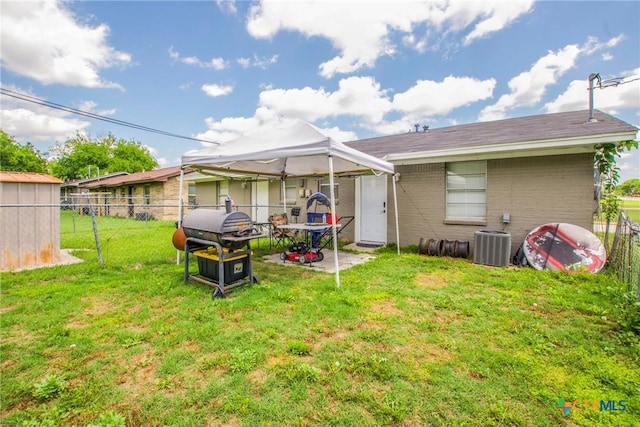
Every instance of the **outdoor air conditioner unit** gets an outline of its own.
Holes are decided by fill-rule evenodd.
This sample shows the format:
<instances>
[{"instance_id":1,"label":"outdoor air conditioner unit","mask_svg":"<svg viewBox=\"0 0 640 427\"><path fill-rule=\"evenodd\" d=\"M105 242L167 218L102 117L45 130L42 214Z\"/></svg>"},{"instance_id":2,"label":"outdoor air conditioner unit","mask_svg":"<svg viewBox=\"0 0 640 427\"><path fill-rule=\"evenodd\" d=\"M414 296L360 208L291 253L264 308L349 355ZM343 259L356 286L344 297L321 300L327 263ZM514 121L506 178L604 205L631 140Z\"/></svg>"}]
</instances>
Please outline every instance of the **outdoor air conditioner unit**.
<instances>
[{"instance_id":1,"label":"outdoor air conditioner unit","mask_svg":"<svg viewBox=\"0 0 640 427\"><path fill-rule=\"evenodd\" d=\"M474 240L474 263L493 266L508 266L510 259L511 236L508 232L485 230L475 232Z\"/></svg>"}]
</instances>

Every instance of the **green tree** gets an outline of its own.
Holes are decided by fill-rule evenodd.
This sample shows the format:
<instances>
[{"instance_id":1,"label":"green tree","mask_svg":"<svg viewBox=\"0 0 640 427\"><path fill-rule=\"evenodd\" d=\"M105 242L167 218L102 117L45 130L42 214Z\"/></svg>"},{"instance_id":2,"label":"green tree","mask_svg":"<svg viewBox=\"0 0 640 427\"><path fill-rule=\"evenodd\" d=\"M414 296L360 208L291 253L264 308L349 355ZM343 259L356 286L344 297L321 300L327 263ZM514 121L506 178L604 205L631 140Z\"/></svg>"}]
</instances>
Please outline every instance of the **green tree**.
<instances>
[{"instance_id":1,"label":"green tree","mask_svg":"<svg viewBox=\"0 0 640 427\"><path fill-rule=\"evenodd\" d=\"M115 143L112 152L109 168L112 171L125 171L130 173L144 171L153 169L159 165L147 148L137 142L120 140Z\"/></svg>"},{"instance_id":2,"label":"green tree","mask_svg":"<svg viewBox=\"0 0 640 427\"><path fill-rule=\"evenodd\" d=\"M131 173L150 170L158 166L157 161L153 158L148 149L144 147L138 142L119 139L110 134L101 139L93 140L81 134L77 133L74 137L69 139L63 144L55 146L52 150L56 155L56 159L51 162L52 173L59 178L66 180L78 179L99 174L123 171Z\"/></svg>"},{"instance_id":3,"label":"green tree","mask_svg":"<svg viewBox=\"0 0 640 427\"><path fill-rule=\"evenodd\" d=\"M616 187L616 192L622 196L627 196L640 195L640 179L631 179L624 182Z\"/></svg>"},{"instance_id":4,"label":"green tree","mask_svg":"<svg viewBox=\"0 0 640 427\"><path fill-rule=\"evenodd\" d=\"M617 158L624 152L638 147L638 141L631 140L622 141L617 144L600 144L596 145L596 151L594 157L594 164L602 177L603 187L603 193L599 202L599 207L607 222L613 221L618 214L619 206L619 202L614 190L620 179L620 170L616 163ZM608 230L608 226L605 235L605 241L607 240Z\"/></svg>"},{"instance_id":5,"label":"green tree","mask_svg":"<svg viewBox=\"0 0 640 427\"><path fill-rule=\"evenodd\" d=\"M0 129L0 170L8 171L29 172L35 172L42 173L47 172L47 162L43 154L28 141L24 146L17 143L14 138L9 136L6 132Z\"/></svg>"}]
</instances>

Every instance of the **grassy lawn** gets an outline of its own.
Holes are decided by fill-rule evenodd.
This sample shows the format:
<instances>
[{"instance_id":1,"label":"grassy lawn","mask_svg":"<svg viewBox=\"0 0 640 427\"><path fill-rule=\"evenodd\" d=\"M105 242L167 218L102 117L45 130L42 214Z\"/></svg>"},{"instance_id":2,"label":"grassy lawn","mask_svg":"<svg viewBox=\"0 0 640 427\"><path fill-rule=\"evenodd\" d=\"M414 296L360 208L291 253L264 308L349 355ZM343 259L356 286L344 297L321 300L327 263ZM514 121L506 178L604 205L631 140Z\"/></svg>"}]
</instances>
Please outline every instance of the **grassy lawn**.
<instances>
[{"instance_id":1,"label":"grassy lawn","mask_svg":"<svg viewBox=\"0 0 640 427\"><path fill-rule=\"evenodd\" d=\"M329 425L334 426L415 425L453 426L640 425L640 344L632 329L638 326L637 307L623 303L622 286L609 274L539 272L529 268L493 268L476 265L467 260L427 257L408 247L399 258L393 249L379 251L377 259L341 272L341 289L336 289L333 275L260 261L269 244L255 249L254 270L261 283L237 288L224 299L211 299L211 289L203 284L182 282L183 267L175 263L176 252L171 243L173 223L100 219L99 227L106 265L99 267L95 250L75 251L84 263L1 275L1 425L63 425L202 426ZM65 248L88 249L95 248L89 220L75 221L63 211L62 244ZM591 409L588 402L564 415L556 407L560 398L569 401L615 401L617 411Z\"/></svg>"},{"instance_id":2,"label":"grassy lawn","mask_svg":"<svg viewBox=\"0 0 640 427\"><path fill-rule=\"evenodd\" d=\"M640 224L640 198L622 198L620 201L620 208L624 210L628 217L633 221Z\"/></svg>"}]
</instances>

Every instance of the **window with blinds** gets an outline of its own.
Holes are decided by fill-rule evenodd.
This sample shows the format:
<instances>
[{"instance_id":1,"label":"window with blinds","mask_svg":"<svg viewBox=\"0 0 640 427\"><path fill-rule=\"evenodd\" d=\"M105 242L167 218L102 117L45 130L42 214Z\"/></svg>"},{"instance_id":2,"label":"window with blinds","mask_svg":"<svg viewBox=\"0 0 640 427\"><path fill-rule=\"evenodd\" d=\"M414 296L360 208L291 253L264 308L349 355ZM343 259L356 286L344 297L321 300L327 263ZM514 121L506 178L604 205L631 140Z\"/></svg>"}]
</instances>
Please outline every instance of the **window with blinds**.
<instances>
[{"instance_id":1,"label":"window with blinds","mask_svg":"<svg viewBox=\"0 0 640 427\"><path fill-rule=\"evenodd\" d=\"M469 161L467 162L459 162L447 163L446 168L446 220L486 220L486 161Z\"/></svg>"}]
</instances>

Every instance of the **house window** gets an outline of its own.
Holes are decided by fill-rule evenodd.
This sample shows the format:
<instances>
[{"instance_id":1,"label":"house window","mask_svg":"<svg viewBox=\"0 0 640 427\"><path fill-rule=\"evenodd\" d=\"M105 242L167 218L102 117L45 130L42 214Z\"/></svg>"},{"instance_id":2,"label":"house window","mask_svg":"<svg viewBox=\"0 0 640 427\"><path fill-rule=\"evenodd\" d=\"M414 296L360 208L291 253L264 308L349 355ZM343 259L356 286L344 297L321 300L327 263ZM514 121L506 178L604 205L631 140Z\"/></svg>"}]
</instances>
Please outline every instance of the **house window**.
<instances>
[{"instance_id":1,"label":"house window","mask_svg":"<svg viewBox=\"0 0 640 427\"><path fill-rule=\"evenodd\" d=\"M319 188L320 188L319 192L325 195L330 199L331 198L330 185L330 179L328 178L324 178L320 181L320 185ZM339 184L335 184L335 180L334 182L334 186L335 204L339 204Z\"/></svg>"},{"instance_id":2,"label":"house window","mask_svg":"<svg viewBox=\"0 0 640 427\"><path fill-rule=\"evenodd\" d=\"M195 205L196 203L196 184L194 183L189 183L188 186L188 204L191 205Z\"/></svg>"},{"instance_id":3,"label":"house window","mask_svg":"<svg viewBox=\"0 0 640 427\"><path fill-rule=\"evenodd\" d=\"M150 203L150 185L148 184L144 186L144 204L149 205Z\"/></svg>"},{"instance_id":4,"label":"house window","mask_svg":"<svg viewBox=\"0 0 640 427\"><path fill-rule=\"evenodd\" d=\"M446 220L486 221L486 161L471 161L467 162L446 163Z\"/></svg>"},{"instance_id":5,"label":"house window","mask_svg":"<svg viewBox=\"0 0 640 427\"><path fill-rule=\"evenodd\" d=\"M285 198L283 198L282 189L282 185L280 188L280 196L281 202L285 200L287 204L295 204L297 201L299 179L285 179L284 183L285 191Z\"/></svg>"}]
</instances>

